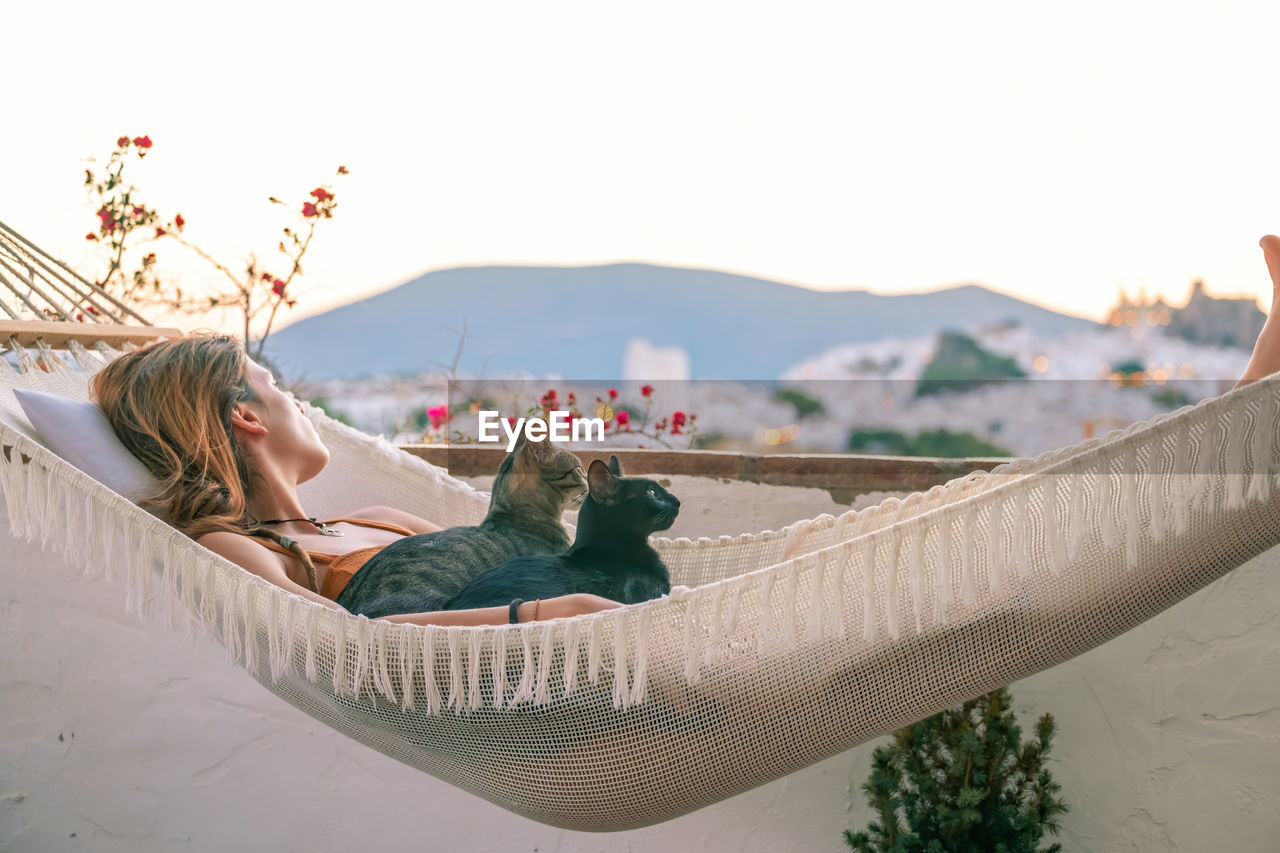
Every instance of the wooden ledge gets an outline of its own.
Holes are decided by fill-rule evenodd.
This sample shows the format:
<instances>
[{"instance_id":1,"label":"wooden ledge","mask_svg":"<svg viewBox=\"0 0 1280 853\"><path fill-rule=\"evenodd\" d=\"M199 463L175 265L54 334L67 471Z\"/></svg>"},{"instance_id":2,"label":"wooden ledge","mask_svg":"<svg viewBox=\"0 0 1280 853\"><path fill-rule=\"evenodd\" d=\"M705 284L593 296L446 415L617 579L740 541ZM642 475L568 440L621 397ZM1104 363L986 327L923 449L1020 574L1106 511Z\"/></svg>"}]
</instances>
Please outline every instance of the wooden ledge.
<instances>
[{"instance_id":1,"label":"wooden ledge","mask_svg":"<svg viewBox=\"0 0 1280 853\"><path fill-rule=\"evenodd\" d=\"M638 449L574 450L586 466L597 457L607 462L610 454L616 454L627 475L688 475L759 483L764 485L818 488L828 491L837 502L848 503L862 493L884 491L922 491L977 470L988 470L1013 459L1007 458L965 458L901 457L845 454L750 454L733 451ZM408 444L400 449L447 469L456 477L494 475L506 453L502 446Z\"/></svg>"},{"instance_id":2,"label":"wooden ledge","mask_svg":"<svg viewBox=\"0 0 1280 853\"><path fill-rule=\"evenodd\" d=\"M71 339L87 346L101 341L116 348L124 343L143 344L159 338L179 337L182 333L179 329L158 327L57 321L35 321L0 319L0 346L5 346L12 337L23 347L35 346L41 338L50 348L63 349Z\"/></svg>"}]
</instances>

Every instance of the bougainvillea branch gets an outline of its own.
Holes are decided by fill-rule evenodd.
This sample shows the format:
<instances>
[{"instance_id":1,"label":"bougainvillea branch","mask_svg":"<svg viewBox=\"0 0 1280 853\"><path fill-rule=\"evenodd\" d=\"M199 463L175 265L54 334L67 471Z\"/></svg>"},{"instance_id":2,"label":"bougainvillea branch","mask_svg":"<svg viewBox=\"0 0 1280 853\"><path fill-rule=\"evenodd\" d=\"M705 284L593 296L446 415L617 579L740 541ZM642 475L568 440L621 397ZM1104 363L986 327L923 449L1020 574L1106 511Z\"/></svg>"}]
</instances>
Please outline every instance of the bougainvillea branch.
<instances>
[{"instance_id":1,"label":"bougainvillea branch","mask_svg":"<svg viewBox=\"0 0 1280 853\"><path fill-rule=\"evenodd\" d=\"M532 404L520 412L521 416L550 420L552 410L567 412L567 427L572 430L574 421L588 417L598 417L604 422L605 438L625 435L656 442L664 447L671 447L670 438L680 436L692 447L697 436L696 414L676 411L647 427L649 414L654 407L653 386L645 385L639 390L645 401L643 420L638 427L633 424L631 411L620 402L618 389L608 388L607 396L596 395L594 408L590 414L584 414L576 394L570 390L562 399L557 389L551 387ZM473 413L481 407L478 400L455 410L445 405L425 408L411 417L411 422L423 430L422 441L426 443L476 443L477 437L463 430L449 427L458 411ZM504 418L514 425L518 419L513 414Z\"/></svg>"},{"instance_id":2,"label":"bougainvillea branch","mask_svg":"<svg viewBox=\"0 0 1280 853\"><path fill-rule=\"evenodd\" d=\"M85 185L97 210L98 227L86 235L87 241L100 243L108 250L107 271L96 283L135 303L158 304L173 312L200 315L231 307L241 313L243 338L251 357L260 360L281 306L292 309L296 304L294 281L303 275L302 260L310 246L319 220L332 218L337 202L331 186L317 186L296 209L300 224L285 225L276 250L286 258L287 270L281 277L263 268L256 255L251 255L239 273L191 240L186 233L187 220L180 212L162 224L160 214L138 200L138 190L124 179L126 164L144 159L154 145L149 136L120 136L101 176L86 168ZM224 287L205 287L193 294L174 281L164 281L157 273L157 253L151 250L141 255L132 273L125 273L125 259L132 247L164 240L177 243L213 267L228 282ZM292 204L271 196L270 203L295 208ZM350 174L346 166L338 166L337 176Z\"/></svg>"}]
</instances>

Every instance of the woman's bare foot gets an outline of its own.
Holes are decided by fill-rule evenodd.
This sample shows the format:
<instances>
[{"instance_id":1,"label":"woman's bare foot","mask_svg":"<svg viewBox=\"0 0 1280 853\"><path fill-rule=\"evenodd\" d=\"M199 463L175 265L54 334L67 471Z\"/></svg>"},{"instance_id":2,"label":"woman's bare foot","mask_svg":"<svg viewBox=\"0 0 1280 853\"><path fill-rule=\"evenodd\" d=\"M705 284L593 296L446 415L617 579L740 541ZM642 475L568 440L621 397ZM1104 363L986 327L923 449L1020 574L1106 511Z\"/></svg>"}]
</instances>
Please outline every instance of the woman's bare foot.
<instances>
[{"instance_id":1,"label":"woman's bare foot","mask_svg":"<svg viewBox=\"0 0 1280 853\"><path fill-rule=\"evenodd\" d=\"M1236 388L1280 371L1280 237L1268 235L1261 238L1259 245L1263 251L1264 257L1273 285L1273 299L1270 313L1256 342L1250 361Z\"/></svg>"}]
</instances>

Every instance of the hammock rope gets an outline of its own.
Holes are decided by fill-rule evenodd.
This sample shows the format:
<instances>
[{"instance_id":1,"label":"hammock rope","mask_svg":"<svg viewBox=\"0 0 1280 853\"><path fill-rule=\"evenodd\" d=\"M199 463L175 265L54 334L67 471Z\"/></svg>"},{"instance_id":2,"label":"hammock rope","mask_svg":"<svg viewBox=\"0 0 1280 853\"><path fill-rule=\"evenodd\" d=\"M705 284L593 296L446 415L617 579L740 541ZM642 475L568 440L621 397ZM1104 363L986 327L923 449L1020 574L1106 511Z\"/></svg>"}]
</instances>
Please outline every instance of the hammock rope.
<instances>
[{"instance_id":1,"label":"hammock rope","mask_svg":"<svg viewBox=\"0 0 1280 853\"><path fill-rule=\"evenodd\" d=\"M17 353L20 369L0 364L0 484L12 533L57 551L92 575L124 574L127 610L214 639L259 682L318 720L406 763L536 820L576 830L621 830L666 820L741 792L1101 645L1280 541L1280 503L1274 483L1280 382L1269 379L1105 436L1009 464L871 508L799 521L782 530L710 538L653 540L678 585L663 600L568 620L472 628L399 625L326 608L285 591L213 554L69 465L40 444L7 389L20 386L87 400L87 378L115 352L77 349L69 362ZM478 522L489 499L443 470L310 410L309 414L332 454L329 469L303 488L303 502L319 514L338 514L361 502L397 505L447 526Z\"/></svg>"}]
</instances>

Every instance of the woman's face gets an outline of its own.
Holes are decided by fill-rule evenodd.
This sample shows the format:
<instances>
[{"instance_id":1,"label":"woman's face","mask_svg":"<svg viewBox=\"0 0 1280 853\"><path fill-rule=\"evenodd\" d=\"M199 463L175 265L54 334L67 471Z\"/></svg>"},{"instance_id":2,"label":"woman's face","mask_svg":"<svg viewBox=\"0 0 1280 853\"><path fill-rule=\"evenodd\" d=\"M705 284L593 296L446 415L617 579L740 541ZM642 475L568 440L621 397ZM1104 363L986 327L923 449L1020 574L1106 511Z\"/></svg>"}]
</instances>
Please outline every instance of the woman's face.
<instances>
[{"instance_id":1,"label":"woman's face","mask_svg":"<svg viewBox=\"0 0 1280 853\"><path fill-rule=\"evenodd\" d=\"M329 460L329 452L320 439L314 427L304 414L302 406L278 387L270 371L251 361L248 368L249 384L258 397L258 401L250 401L239 404L253 412L266 432L253 438L251 445L256 453L267 463L294 474L299 484L319 474Z\"/></svg>"}]
</instances>

